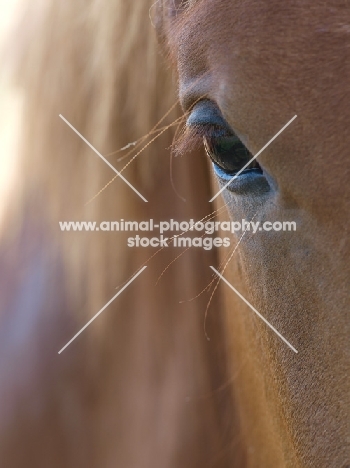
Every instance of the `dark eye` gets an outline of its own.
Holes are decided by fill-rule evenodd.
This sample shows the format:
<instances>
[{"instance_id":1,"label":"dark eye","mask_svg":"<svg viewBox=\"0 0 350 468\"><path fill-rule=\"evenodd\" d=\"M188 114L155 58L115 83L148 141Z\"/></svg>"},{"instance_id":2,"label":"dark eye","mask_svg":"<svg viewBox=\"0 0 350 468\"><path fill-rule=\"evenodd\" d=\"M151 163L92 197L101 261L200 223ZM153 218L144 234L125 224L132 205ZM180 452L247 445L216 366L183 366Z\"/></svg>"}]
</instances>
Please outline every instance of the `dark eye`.
<instances>
[{"instance_id":1,"label":"dark eye","mask_svg":"<svg viewBox=\"0 0 350 468\"><path fill-rule=\"evenodd\" d=\"M244 145L237 136L232 134L227 136L203 136L204 146L207 154L217 166L228 174L233 175L242 169L253 157L253 156ZM254 160L250 165L245 168L244 170L259 169L258 163Z\"/></svg>"},{"instance_id":2,"label":"dark eye","mask_svg":"<svg viewBox=\"0 0 350 468\"><path fill-rule=\"evenodd\" d=\"M228 175L234 175L250 162L253 156L241 141L226 121L215 103L209 100L200 100L193 108L187 122L187 127L194 129L203 136L204 146L207 154L217 167L223 171ZM244 169L243 173L247 171L261 171L258 163L255 160Z\"/></svg>"}]
</instances>

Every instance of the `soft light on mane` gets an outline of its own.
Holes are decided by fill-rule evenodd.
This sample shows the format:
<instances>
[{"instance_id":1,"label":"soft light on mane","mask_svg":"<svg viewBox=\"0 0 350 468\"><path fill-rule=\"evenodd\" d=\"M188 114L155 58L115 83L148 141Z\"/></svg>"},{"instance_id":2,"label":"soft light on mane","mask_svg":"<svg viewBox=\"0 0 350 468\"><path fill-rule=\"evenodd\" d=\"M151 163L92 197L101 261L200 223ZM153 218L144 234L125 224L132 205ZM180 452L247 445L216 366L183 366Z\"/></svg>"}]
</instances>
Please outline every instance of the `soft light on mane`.
<instances>
[{"instance_id":1,"label":"soft light on mane","mask_svg":"<svg viewBox=\"0 0 350 468\"><path fill-rule=\"evenodd\" d=\"M215 319L208 322L209 344L202 330L207 296L184 304L178 302L196 296L210 281L209 264L216 264L215 252L190 251L168 269L156 288L157 277L179 252L168 248L150 264L146 274L81 336L72 347L59 356L56 351L115 294L115 288L126 281L155 251L128 249L124 238L113 233L61 233L58 221L190 218L200 218L212 211L207 202L210 191L207 163L200 153L178 161L174 176L180 192L186 196L186 204L175 194L169 182L170 149L176 127L166 132L143 152L125 171L125 175L149 201L146 205L118 178L94 198L115 174L59 117L60 113L119 170L129 160L118 162L120 148L146 135L177 101L175 81L158 49L155 32L149 19L150 1L98 0L66 2L37 0L23 3L22 19L12 37L10 54L17 85L24 95L20 169L16 186L18 197L12 204L3 238L3 266L6 270L6 281L1 285L2 329L8 338L2 342L2 354L8 356L6 377L0 387L0 395L6 395L6 413L0 425L0 438L7 441L0 454L6 467L71 466L127 466L160 468L204 466L208 459L217 467L224 466L231 457L231 430L239 434L234 421L226 420L225 413L232 405L230 391L226 372L225 345L219 296L214 299ZM183 114L177 106L161 124L168 125ZM21 341L15 345L12 330L22 330ZM15 301L23 296L23 308ZM20 443L21 453L15 450Z\"/></svg>"}]
</instances>

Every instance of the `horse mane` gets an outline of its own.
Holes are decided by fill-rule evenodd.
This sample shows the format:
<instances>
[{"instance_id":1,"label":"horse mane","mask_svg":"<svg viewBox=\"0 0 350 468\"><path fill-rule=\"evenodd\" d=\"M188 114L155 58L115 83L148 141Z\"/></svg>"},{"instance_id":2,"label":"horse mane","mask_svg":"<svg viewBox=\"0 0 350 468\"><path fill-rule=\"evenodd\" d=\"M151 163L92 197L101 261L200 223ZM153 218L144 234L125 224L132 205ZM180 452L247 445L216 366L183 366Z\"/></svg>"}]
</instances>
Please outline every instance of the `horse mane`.
<instances>
[{"instance_id":1,"label":"horse mane","mask_svg":"<svg viewBox=\"0 0 350 468\"><path fill-rule=\"evenodd\" d=\"M114 295L116 287L125 282L154 252L128 249L124 238L113 233L61 233L58 221L93 221L201 216L207 215L210 183L205 159L199 154L181 159L181 169L177 176L178 188L186 195L186 204L175 195L169 183L169 159L175 128L171 128L150 145L125 171L125 176L150 201L145 205L119 178L105 188L115 174L60 118L60 113L101 153L119 170L128 160L117 162L125 153L116 151L147 134L177 101L174 81L157 46L156 34L149 18L150 1L100 0L66 2L37 0L23 3L23 13L11 41L10 60L17 86L23 97L23 106L19 170L16 182L16 197L8 217L7 230L12 236L3 237L2 245L11 251L10 264L17 288L21 289L22 244L40 245L51 271L59 270L64 284L55 292L53 275L49 301L53 309L64 294L67 313L59 309L55 321L69 321L68 329L75 332ZM232 397L229 384L218 390L228 380L225 358L225 336L219 296L214 297L215 318L208 321L208 328L212 341L208 344L203 331L203 316L208 297L189 302L181 310L178 301L198 293L210 280L209 264L216 264L215 253L208 252L204 261L201 253L191 251L168 270L158 290L153 288L159 275L175 256L175 252L167 252L153 264L128 297L113 305L76 344L76 351L61 357L67 370L73 359L78 373L74 384L80 398L87 386L94 399L81 410L82 415L98 415L100 430L120 424L124 435L119 438L110 434L103 443L99 433L87 444L104 451L102 459L115 450L119 466L186 467L203 466L208 460L215 466L226 466L232 455L232 432L236 425L224 416L231 413ZM183 113L175 106L161 125L169 125ZM57 408L51 387L43 388L48 407ZM62 368L53 364L57 349L49 344L50 367L54 373ZM69 396L73 379L66 371L63 387ZM67 327L57 329L61 340L67 338ZM10 432L16 442L17 430L15 425ZM44 415L41 430L46 430ZM47 313L54 315L49 306Z\"/></svg>"},{"instance_id":2,"label":"horse mane","mask_svg":"<svg viewBox=\"0 0 350 468\"><path fill-rule=\"evenodd\" d=\"M23 127L21 146L21 169L18 182L22 196L19 204L24 207L31 203L41 207L50 220L49 228L53 237L62 237L57 220L111 220L131 216L133 205L140 205L132 191L117 179L92 202L88 203L115 175L59 118L60 113L105 156L115 152L106 158L120 170L128 160L118 163L118 158L126 153L116 151L147 134L177 100L171 76L164 65L164 59L157 51L156 38L148 18L149 5L141 1L130 4L121 1L105 2L93 0L68 5L60 2L24 2L24 11L21 24L17 28L14 48L17 82L24 94ZM140 192L149 190L162 169L158 154L163 160L174 135L171 130L143 151L126 172L127 178L134 178ZM98 256L109 271L120 256L113 237L97 242L90 235L81 234L80 246L74 245L74 256L71 251L71 239L66 242L67 260L75 272L75 264L82 266L80 259L84 259L84 269ZM89 290L93 298L105 297L105 278L97 279ZM170 123L180 115L178 109L171 113L163 125ZM119 281L114 277L111 282L114 286ZM124 202L119 203L116 211L116 200Z\"/></svg>"}]
</instances>

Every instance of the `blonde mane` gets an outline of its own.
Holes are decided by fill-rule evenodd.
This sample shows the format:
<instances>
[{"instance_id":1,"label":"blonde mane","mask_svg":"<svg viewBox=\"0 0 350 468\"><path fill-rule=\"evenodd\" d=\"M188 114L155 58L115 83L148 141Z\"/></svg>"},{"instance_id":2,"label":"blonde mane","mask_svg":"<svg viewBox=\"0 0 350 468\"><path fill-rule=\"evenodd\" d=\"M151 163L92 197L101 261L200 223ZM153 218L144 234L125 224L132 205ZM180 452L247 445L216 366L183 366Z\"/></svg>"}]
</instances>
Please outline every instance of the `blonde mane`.
<instances>
[{"instance_id":1,"label":"blonde mane","mask_svg":"<svg viewBox=\"0 0 350 468\"><path fill-rule=\"evenodd\" d=\"M141 1L130 3L120 1L106 2L96 0L88 2L26 2L22 23L17 30L18 84L24 89L25 97L23 123L21 187L23 207L31 198L50 218L51 235L62 243L62 235L59 231L58 220L110 220L135 216L143 210L142 204L131 190L120 180L116 180L91 203L87 203L115 174L59 118L59 114L65 116L103 155L107 155L147 134L153 126L176 101L175 89L157 47L156 38L148 16L149 6ZM109 272L110 285L115 287L120 281L115 265L124 254L124 246L116 249L115 236L104 236L100 241L94 236L81 234L78 243L65 238L69 271L75 270L77 266L96 269L96 261L101 262ZM170 131L146 149L130 167L126 174L143 192L151 190L159 176L163 176L163 167L168 164L166 148L170 146L173 135ZM96 277L90 288L91 297L98 301L105 297L106 279ZM125 164L116 162L123 153L109 155L107 159L120 170ZM174 111L168 118L167 123L179 116Z\"/></svg>"},{"instance_id":2,"label":"blonde mane","mask_svg":"<svg viewBox=\"0 0 350 468\"><path fill-rule=\"evenodd\" d=\"M17 197L9 215L11 237L2 242L11 253L11 265L20 288L21 253L16 254L29 225L30 245L42 242L41 252L48 266L50 289L44 292L49 304L42 314L56 325L56 331L38 328L29 343L39 343L42 335L51 340L42 355L31 358L31 348L24 351L39 370L47 358L53 381L59 381L60 395L45 379L40 386L44 408L34 422L29 415L12 422L7 429L9 448L26 439L19 427L38 427L38 433L50 434L53 441L59 430L69 434L72 421L66 406L73 396L79 400L73 412L77 431L72 440L64 440L62 454L49 466L72 466L73 460L85 466L101 466L169 468L202 466L209 460L215 466L224 466L231 457L234 423L225 419L232 402L229 386L219 386L226 382L225 343L219 297L214 298L215 320L209 320L208 331L212 341L208 343L202 330L207 296L180 306L179 300L192 298L207 285L210 278L209 264L216 264L215 253L191 251L170 267L155 289L157 277L178 253L169 249L151 263L144 278L134 285L133 291L114 304L64 356L57 358L58 344L68 339L115 294L116 287L125 282L155 251L127 249L125 239L115 233L64 233L59 230L59 221L93 221L204 216L211 212L208 203L210 185L206 160L199 154L181 158L181 165L175 177L179 191L186 196L186 204L174 193L169 180L169 157L176 126L163 134L132 162L123 175L149 200L146 205L119 177L94 198L115 174L59 117L60 113L102 154L119 170L129 160L117 161L125 153L116 151L147 134L177 101L175 81L159 50L154 29L149 18L150 1L98 0L65 2L37 0L23 3L22 18L11 40L10 62L15 68L16 84L23 94L23 108L19 175L16 184ZM23 459L31 452L27 466L43 466L35 439L23 444ZM169 125L183 114L176 106L161 125ZM63 278L63 286L55 285L55 269ZM66 308L55 309L63 297ZM15 387L11 403L17 404ZM82 453L76 453L76 444L82 446ZM67 415L52 417L52 411ZM87 426L91 427L89 434L84 434Z\"/></svg>"}]
</instances>

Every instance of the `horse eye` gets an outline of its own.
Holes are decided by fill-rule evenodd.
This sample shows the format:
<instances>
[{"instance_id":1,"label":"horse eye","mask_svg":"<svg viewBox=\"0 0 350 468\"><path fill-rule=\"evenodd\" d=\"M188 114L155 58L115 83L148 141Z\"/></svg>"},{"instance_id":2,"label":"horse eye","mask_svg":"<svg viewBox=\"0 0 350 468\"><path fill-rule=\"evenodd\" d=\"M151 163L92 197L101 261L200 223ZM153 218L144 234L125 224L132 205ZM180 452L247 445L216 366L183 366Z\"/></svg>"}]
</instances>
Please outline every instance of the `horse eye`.
<instances>
[{"instance_id":1,"label":"horse eye","mask_svg":"<svg viewBox=\"0 0 350 468\"><path fill-rule=\"evenodd\" d=\"M234 175L249 163L253 156L237 136L233 130L226 121L217 105L208 99L203 99L196 103L192 109L186 123L187 127L191 128L203 135L204 146L207 154L216 166L228 175ZM252 170L262 172L258 163L254 160L245 168L243 172Z\"/></svg>"},{"instance_id":2,"label":"horse eye","mask_svg":"<svg viewBox=\"0 0 350 468\"><path fill-rule=\"evenodd\" d=\"M253 157L253 156L244 145L237 136L233 135L228 136L219 136L215 137L213 136L209 137L203 136L204 146L207 154L214 163L221 169L230 175L234 175L244 167ZM259 169L258 163L254 160L250 165L245 168L245 171L253 169Z\"/></svg>"}]
</instances>

